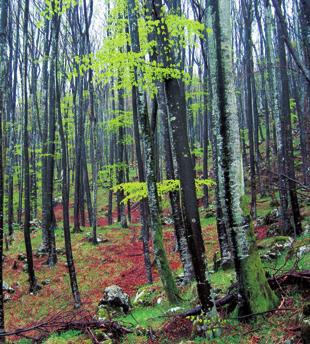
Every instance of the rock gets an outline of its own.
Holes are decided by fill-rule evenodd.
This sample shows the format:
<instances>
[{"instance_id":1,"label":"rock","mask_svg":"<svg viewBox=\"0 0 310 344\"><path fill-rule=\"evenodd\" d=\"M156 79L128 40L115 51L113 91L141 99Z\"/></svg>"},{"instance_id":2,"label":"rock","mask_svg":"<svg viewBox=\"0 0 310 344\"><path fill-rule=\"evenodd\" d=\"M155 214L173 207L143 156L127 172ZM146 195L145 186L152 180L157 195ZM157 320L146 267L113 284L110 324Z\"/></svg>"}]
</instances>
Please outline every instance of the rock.
<instances>
[{"instance_id":1,"label":"rock","mask_svg":"<svg viewBox=\"0 0 310 344\"><path fill-rule=\"evenodd\" d=\"M183 307L175 306L177 307L173 307L169 309L164 313L168 314L173 314L180 311L184 309Z\"/></svg>"},{"instance_id":2,"label":"rock","mask_svg":"<svg viewBox=\"0 0 310 344\"><path fill-rule=\"evenodd\" d=\"M9 296L11 295L5 294L4 297L3 301L6 302L10 301L11 300L13 299Z\"/></svg>"},{"instance_id":3,"label":"rock","mask_svg":"<svg viewBox=\"0 0 310 344\"><path fill-rule=\"evenodd\" d=\"M26 261L27 259L25 255L23 254L18 254L17 260L18 259L20 261Z\"/></svg>"},{"instance_id":4,"label":"rock","mask_svg":"<svg viewBox=\"0 0 310 344\"><path fill-rule=\"evenodd\" d=\"M56 251L57 255L65 255L65 248L56 248Z\"/></svg>"},{"instance_id":5,"label":"rock","mask_svg":"<svg viewBox=\"0 0 310 344\"><path fill-rule=\"evenodd\" d=\"M109 242L109 240L101 237L99 234L97 237L97 243L100 244ZM87 241L92 243L93 241L93 234L92 232L88 232L87 234L86 232L86 236L85 238Z\"/></svg>"},{"instance_id":6,"label":"rock","mask_svg":"<svg viewBox=\"0 0 310 344\"><path fill-rule=\"evenodd\" d=\"M306 245L299 247L299 248L297 252L297 256L298 258L302 258L305 254L310 253L310 245Z\"/></svg>"},{"instance_id":7,"label":"rock","mask_svg":"<svg viewBox=\"0 0 310 344\"><path fill-rule=\"evenodd\" d=\"M15 289L10 286L4 281L3 282L3 291L5 291L11 294L15 292Z\"/></svg>"},{"instance_id":8,"label":"rock","mask_svg":"<svg viewBox=\"0 0 310 344\"><path fill-rule=\"evenodd\" d=\"M265 215L262 226L263 225L270 225L275 223L278 222L279 216L279 212L277 208L275 208L266 215Z\"/></svg>"},{"instance_id":9,"label":"rock","mask_svg":"<svg viewBox=\"0 0 310 344\"><path fill-rule=\"evenodd\" d=\"M102 299L100 301L98 306L107 306L115 310L122 308L123 312L127 314L131 307L130 303L130 299L127 293L126 293L117 285L111 285L104 290L104 294Z\"/></svg>"},{"instance_id":10,"label":"rock","mask_svg":"<svg viewBox=\"0 0 310 344\"><path fill-rule=\"evenodd\" d=\"M35 252L36 257L40 257L48 255L48 250L42 243L41 246L37 249L36 254Z\"/></svg>"},{"instance_id":11,"label":"rock","mask_svg":"<svg viewBox=\"0 0 310 344\"><path fill-rule=\"evenodd\" d=\"M293 243L293 239L289 237L275 237L273 238L269 238L265 239L258 244L259 249L260 248L269 248L269 251L262 255L261 258L266 261L270 261L277 258L285 249L291 248Z\"/></svg>"},{"instance_id":12,"label":"rock","mask_svg":"<svg viewBox=\"0 0 310 344\"><path fill-rule=\"evenodd\" d=\"M257 243L257 248L260 249L267 249L272 247L276 244L280 244L284 246L285 248L291 246L293 240L291 237L287 236L274 236L274 237L261 240Z\"/></svg>"},{"instance_id":13,"label":"rock","mask_svg":"<svg viewBox=\"0 0 310 344\"><path fill-rule=\"evenodd\" d=\"M168 225L172 225L174 222L173 218L171 217L173 216L164 216L163 219L163 224Z\"/></svg>"},{"instance_id":14,"label":"rock","mask_svg":"<svg viewBox=\"0 0 310 344\"><path fill-rule=\"evenodd\" d=\"M150 306L156 304L157 299L161 296L161 290L159 287L155 286L148 285L140 288L138 290L134 299L133 304L135 305L139 305Z\"/></svg>"},{"instance_id":15,"label":"rock","mask_svg":"<svg viewBox=\"0 0 310 344\"><path fill-rule=\"evenodd\" d=\"M51 280L50 279L46 279L42 281L42 285L45 286L50 284L51 282Z\"/></svg>"}]
</instances>

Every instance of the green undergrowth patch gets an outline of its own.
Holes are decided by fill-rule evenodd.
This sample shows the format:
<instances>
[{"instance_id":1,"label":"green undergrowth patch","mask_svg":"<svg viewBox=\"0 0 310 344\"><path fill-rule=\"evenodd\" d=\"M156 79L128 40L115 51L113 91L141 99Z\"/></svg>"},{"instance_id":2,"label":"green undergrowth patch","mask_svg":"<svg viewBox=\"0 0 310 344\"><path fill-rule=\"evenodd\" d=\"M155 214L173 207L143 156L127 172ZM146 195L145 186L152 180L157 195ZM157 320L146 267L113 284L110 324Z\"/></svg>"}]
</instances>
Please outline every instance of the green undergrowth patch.
<instances>
[{"instance_id":1,"label":"green undergrowth patch","mask_svg":"<svg viewBox=\"0 0 310 344\"><path fill-rule=\"evenodd\" d=\"M300 255L299 251L301 247L305 246L310 245L310 234L306 234L296 238L291 247L283 251L275 260L263 262L264 267L271 275L285 273L291 270L300 270L300 271L304 270L309 269L310 265L310 252ZM263 252L268 250L266 248Z\"/></svg>"},{"instance_id":2,"label":"green undergrowth patch","mask_svg":"<svg viewBox=\"0 0 310 344\"><path fill-rule=\"evenodd\" d=\"M216 223L216 219L215 217L211 217L207 218L201 216L201 226L204 227L211 225L215 225Z\"/></svg>"},{"instance_id":3,"label":"green undergrowth patch","mask_svg":"<svg viewBox=\"0 0 310 344\"><path fill-rule=\"evenodd\" d=\"M91 344L92 342L91 340L86 338L80 331L72 330L70 330L65 332L57 334L58 333L56 333L50 336L44 343L45 344L67 344L76 343Z\"/></svg>"},{"instance_id":4,"label":"green undergrowth patch","mask_svg":"<svg viewBox=\"0 0 310 344\"><path fill-rule=\"evenodd\" d=\"M153 306L145 307L141 306L133 309L131 313L126 316L119 317L117 320L124 324L124 326L134 327L139 326L146 328L150 328L150 327L154 330L159 328L163 322L167 319L166 313L171 306L166 302L161 303L163 304L157 304Z\"/></svg>"},{"instance_id":5,"label":"green undergrowth patch","mask_svg":"<svg viewBox=\"0 0 310 344\"><path fill-rule=\"evenodd\" d=\"M217 272L213 274L210 275L211 285L222 290L226 290L231 284L235 283L235 278L236 278L234 270L235 269L223 270L222 269Z\"/></svg>"}]
</instances>

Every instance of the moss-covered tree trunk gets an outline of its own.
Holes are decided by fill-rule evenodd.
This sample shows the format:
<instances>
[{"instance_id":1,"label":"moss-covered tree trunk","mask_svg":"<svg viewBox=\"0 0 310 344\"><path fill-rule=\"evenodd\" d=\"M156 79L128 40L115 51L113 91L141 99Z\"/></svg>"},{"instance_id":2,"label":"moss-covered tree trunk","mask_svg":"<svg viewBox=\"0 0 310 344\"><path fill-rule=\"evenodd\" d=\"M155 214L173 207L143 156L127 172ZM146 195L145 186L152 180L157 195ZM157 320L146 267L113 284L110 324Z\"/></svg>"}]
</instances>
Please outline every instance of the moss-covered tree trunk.
<instances>
[{"instance_id":1,"label":"moss-covered tree trunk","mask_svg":"<svg viewBox=\"0 0 310 344\"><path fill-rule=\"evenodd\" d=\"M217 85L220 131L223 140L221 165L223 170L225 203L227 214L228 223L232 244L234 263L241 297L240 308L241 314L247 314L261 312L269 310L273 308L277 305L278 299L268 284L261 261L256 249L254 233L248 220L243 216L243 212L241 208L240 175L240 147L239 124L237 113L236 99L233 74L231 35L232 29L230 19L230 2L225 0L212 0L213 29L216 43L216 59Z\"/></svg>"}]
</instances>

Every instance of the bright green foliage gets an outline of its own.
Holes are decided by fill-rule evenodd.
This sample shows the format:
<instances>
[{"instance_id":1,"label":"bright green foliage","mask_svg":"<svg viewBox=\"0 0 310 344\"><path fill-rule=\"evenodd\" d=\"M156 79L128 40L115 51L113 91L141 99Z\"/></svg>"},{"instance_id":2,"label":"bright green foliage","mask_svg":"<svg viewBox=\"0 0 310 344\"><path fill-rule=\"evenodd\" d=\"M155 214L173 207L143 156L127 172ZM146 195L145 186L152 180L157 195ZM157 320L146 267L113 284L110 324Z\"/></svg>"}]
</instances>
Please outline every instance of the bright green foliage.
<instances>
[{"instance_id":1,"label":"bright green foliage","mask_svg":"<svg viewBox=\"0 0 310 344\"><path fill-rule=\"evenodd\" d=\"M124 183L117 185L113 188L114 193L119 190L123 190L126 197L122 200L125 204L129 199L136 203L142 199L147 197L147 187L145 182L130 182L128 183ZM162 197L170 192L176 191L180 189L180 180L164 180L157 183L158 193L159 196ZM201 188L206 185L211 186L215 185L214 181L210 179L196 179L195 181L197 189Z\"/></svg>"},{"instance_id":2,"label":"bright green foliage","mask_svg":"<svg viewBox=\"0 0 310 344\"><path fill-rule=\"evenodd\" d=\"M171 39L167 43L172 47L177 41L178 46L194 46L197 35L202 37L204 29L210 32L201 22L184 17L170 14L163 17L162 21L154 21L144 15L138 15L138 24L140 43L140 52L127 51L127 47L130 46L130 36L126 29L128 22L124 14L127 13L127 1L123 0L115 0L111 5L107 28L108 35L103 39L102 46L96 53L95 56L85 56L76 58L77 65L71 76L76 76L80 73L83 74L90 66L94 71L95 81L105 84L114 79L114 86L116 89L121 88L130 91L133 85L138 86L147 91L152 95L156 93L156 87L155 82L168 77L181 78L186 81L189 81L189 75L181 69L181 61L169 68L164 68L163 65L155 61L149 61L149 56L153 53L156 46L156 41L149 40L149 34L155 30L160 31L164 29L166 24ZM139 69L141 77L137 82L134 76L134 69ZM136 11L140 14L144 14L144 8L137 5ZM119 76L116 81L115 75Z\"/></svg>"},{"instance_id":3,"label":"bright green foliage","mask_svg":"<svg viewBox=\"0 0 310 344\"><path fill-rule=\"evenodd\" d=\"M98 174L98 181L99 185L106 188L110 188L111 186L111 181L113 186L116 182L116 172L120 169L124 169L128 167L127 163L121 162L120 163L116 163L109 165L105 165L104 169L99 171Z\"/></svg>"},{"instance_id":4,"label":"bright green foliage","mask_svg":"<svg viewBox=\"0 0 310 344\"><path fill-rule=\"evenodd\" d=\"M123 111L120 113L120 111L116 111L119 113L119 115L111 119L106 122L106 128L108 132L111 132L116 133L120 127L127 128L127 127L131 127L133 122L132 119L132 113L127 111Z\"/></svg>"},{"instance_id":5,"label":"bright green foliage","mask_svg":"<svg viewBox=\"0 0 310 344\"><path fill-rule=\"evenodd\" d=\"M44 9L41 13L41 20L37 23L37 27L39 28L43 26L44 20L46 18L50 20L51 20L54 14L56 13L60 15L64 14L68 9L77 5L79 1L77 0L61 0L63 1L57 0L45 0L45 5Z\"/></svg>"}]
</instances>

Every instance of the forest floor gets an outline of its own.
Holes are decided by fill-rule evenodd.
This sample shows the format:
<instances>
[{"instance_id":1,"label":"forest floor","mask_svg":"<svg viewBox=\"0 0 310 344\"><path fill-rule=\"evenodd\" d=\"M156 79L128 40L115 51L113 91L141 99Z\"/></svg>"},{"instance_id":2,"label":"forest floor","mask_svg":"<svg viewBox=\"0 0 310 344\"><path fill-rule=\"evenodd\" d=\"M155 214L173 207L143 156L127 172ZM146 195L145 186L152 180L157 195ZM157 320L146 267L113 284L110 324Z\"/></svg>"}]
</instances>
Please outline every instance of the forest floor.
<instances>
[{"instance_id":1,"label":"forest floor","mask_svg":"<svg viewBox=\"0 0 310 344\"><path fill-rule=\"evenodd\" d=\"M72 234L73 253L83 305L83 311L96 315L98 303L106 287L113 284L119 285L133 299L138 289L146 283L143 259L142 243L140 238L140 226L138 222L138 208L132 211L132 222L127 229L123 229L116 223L108 227L103 211L98 220L98 235L102 242L95 247L88 239L91 229L85 226L82 233ZM7 331L30 327L71 310L73 306L64 250L63 234L61 228L62 209L60 205L54 208L59 227L56 231L57 246L60 252L57 265L51 269L45 264L46 256L34 255L34 262L37 279L43 287L37 295L28 294L27 274L24 270L24 263L20 260L24 254L23 232L15 231L15 239L9 251L5 251L4 280L16 290L5 304L5 319ZM257 318L257 322L241 324L234 318L235 314L227 319L221 336L213 341L207 342L222 343L298 343L298 318L305 295L294 288L290 288L285 293L281 305L289 310ZM177 343L185 339L204 343L207 339L191 337L191 321L187 319L175 323L174 317L168 312L170 308L161 292L152 306L136 306L128 316L120 316L118 319L124 326L135 329L140 327L159 334L151 342L149 334L143 332L130 334L122 339L122 343ZM306 254L301 260L286 250L275 260L263 263L271 276L276 272L281 273L294 269L304 270L310 268L310 254ZM202 217L203 232L209 265L211 270L213 257L218 248L215 217L206 218ZM181 265L177 254L174 249L174 235L172 226L164 225L164 240L169 259L170 266L176 275L181 272ZM54 334L45 342L49 344L82 343L92 343L84 334L76 331L69 331L61 335ZM211 282L223 297L235 277L232 270L219 271L211 274ZM181 288L181 298L180 309L189 309L196 305L195 289L193 285ZM270 239L265 239L268 226L259 226L256 231L259 241L268 245ZM41 232L36 228L32 233L33 249L35 253L41 244ZM270 210L266 199L258 203L259 216L263 216ZM295 248L310 243L310 235L299 238L294 244ZM11 337L12 342L24 344L32 341L25 338ZM310 210L304 207L304 222L310 224ZM161 289L157 272L154 266L155 287ZM159 297L162 301L157 303Z\"/></svg>"}]
</instances>

